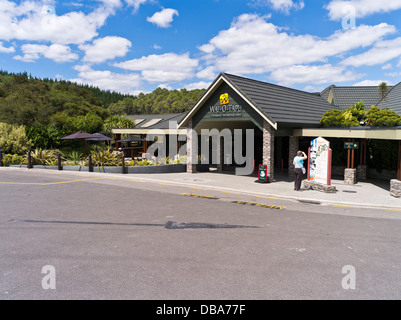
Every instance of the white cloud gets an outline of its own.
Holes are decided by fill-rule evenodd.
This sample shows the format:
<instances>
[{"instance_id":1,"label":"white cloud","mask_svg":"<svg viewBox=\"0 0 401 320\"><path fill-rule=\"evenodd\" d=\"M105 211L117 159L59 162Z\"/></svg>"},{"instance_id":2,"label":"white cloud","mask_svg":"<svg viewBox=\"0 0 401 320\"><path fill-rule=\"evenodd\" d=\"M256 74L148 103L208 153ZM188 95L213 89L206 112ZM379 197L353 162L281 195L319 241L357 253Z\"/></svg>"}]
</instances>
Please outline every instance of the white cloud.
<instances>
[{"instance_id":1,"label":"white cloud","mask_svg":"<svg viewBox=\"0 0 401 320\"><path fill-rule=\"evenodd\" d=\"M333 66L329 64L323 65L295 65L275 70L271 73L270 78L282 85L289 86L296 84L310 83L317 84L323 84L340 82L351 81L355 80L363 76L346 70L344 67Z\"/></svg>"},{"instance_id":2,"label":"white cloud","mask_svg":"<svg viewBox=\"0 0 401 320\"><path fill-rule=\"evenodd\" d=\"M274 10L281 11L287 13L292 9L299 10L304 8L305 4L302 0L297 2L292 0L254 0L253 3L257 5L268 5L274 9Z\"/></svg>"},{"instance_id":3,"label":"white cloud","mask_svg":"<svg viewBox=\"0 0 401 320\"><path fill-rule=\"evenodd\" d=\"M214 66L210 66L206 68L197 73L196 76L201 79L204 79L211 80L215 79L217 75L216 74Z\"/></svg>"},{"instance_id":4,"label":"white cloud","mask_svg":"<svg viewBox=\"0 0 401 320\"><path fill-rule=\"evenodd\" d=\"M71 62L78 59L80 57L76 54L71 52L70 47L64 45L54 44L49 46L45 45L31 44L27 44L20 47L24 55L22 56L17 55L13 59L28 62L34 62L42 56L49 59L59 63L67 62Z\"/></svg>"},{"instance_id":5,"label":"white cloud","mask_svg":"<svg viewBox=\"0 0 401 320\"><path fill-rule=\"evenodd\" d=\"M15 52L15 48L13 47L4 47L2 42L0 42L0 53L13 53Z\"/></svg>"},{"instance_id":6,"label":"white cloud","mask_svg":"<svg viewBox=\"0 0 401 320\"><path fill-rule=\"evenodd\" d=\"M349 57L342 62L342 64L356 67L365 66L370 66L382 64L393 59L401 56L401 37L391 40L377 42L373 48L361 54Z\"/></svg>"},{"instance_id":7,"label":"white cloud","mask_svg":"<svg viewBox=\"0 0 401 320\"><path fill-rule=\"evenodd\" d=\"M80 65L73 68L78 71L79 71L78 78L70 79L70 81L79 83L84 84L92 85L101 89L136 95L140 92L138 89L141 84L140 75L135 73L123 74L114 73L110 71L99 71L93 70L90 66L84 65Z\"/></svg>"},{"instance_id":8,"label":"white cloud","mask_svg":"<svg viewBox=\"0 0 401 320\"><path fill-rule=\"evenodd\" d=\"M392 86L393 84L393 83L387 80L365 80L354 84L353 86L377 86L383 82L387 83L387 85Z\"/></svg>"},{"instance_id":9,"label":"white cloud","mask_svg":"<svg viewBox=\"0 0 401 320\"><path fill-rule=\"evenodd\" d=\"M387 0L383 1L371 0L351 0L347 1L339 0L333 0L325 7L329 12L330 19L335 20L339 20L343 19L345 15L344 8L347 6L352 6L355 10L356 14L356 18L362 18L371 15L375 13L384 13L396 10L401 9L401 0Z\"/></svg>"},{"instance_id":10,"label":"white cloud","mask_svg":"<svg viewBox=\"0 0 401 320\"><path fill-rule=\"evenodd\" d=\"M85 13L76 11L66 13L60 16L55 13L54 1L24 1L18 4L7 0L2 0L0 7L0 39L7 40L13 39L31 41L47 41L60 44L80 44L89 41L97 35L97 29L104 25L107 18L114 13L113 7L108 7L102 6L87 15Z\"/></svg>"},{"instance_id":11,"label":"white cloud","mask_svg":"<svg viewBox=\"0 0 401 320\"><path fill-rule=\"evenodd\" d=\"M114 66L124 69L134 71L141 71L142 76L146 81L154 83L161 82L169 83L182 81L190 78L194 76L194 71L199 62L195 59L191 59L188 53L180 55L173 53L167 53L162 55L150 55L139 59L135 59L124 62L114 64Z\"/></svg>"},{"instance_id":12,"label":"white cloud","mask_svg":"<svg viewBox=\"0 0 401 320\"><path fill-rule=\"evenodd\" d=\"M389 70L393 68L392 64L390 63L386 63L388 64L383 65L381 69L384 70Z\"/></svg>"},{"instance_id":13,"label":"white cloud","mask_svg":"<svg viewBox=\"0 0 401 320\"><path fill-rule=\"evenodd\" d=\"M401 72L391 72L389 73L385 73L385 76L394 77L399 77L401 76Z\"/></svg>"},{"instance_id":14,"label":"white cloud","mask_svg":"<svg viewBox=\"0 0 401 320\"><path fill-rule=\"evenodd\" d=\"M207 89L211 84L211 82L207 82L201 81L202 82L193 83L185 85L185 89L189 90L202 89Z\"/></svg>"},{"instance_id":15,"label":"white cloud","mask_svg":"<svg viewBox=\"0 0 401 320\"><path fill-rule=\"evenodd\" d=\"M178 10L168 8L156 13L151 17L147 17L147 21L157 25L157 26L162 28L166 28L170 27L172 22L175 15L179 15Z\"/></svg>"},{"instance_id":16,"label":"white cloud","mask_svg":"<svg viewBox=\"0 0 401 320\"><path fill-rule=\"evenodd\" d=\"M154 43L153 47L155 50L159 50L163 48L159 45L155 44Z\"/></svg>"},{"instance_id":17,"label":"white cloud","mask_svg":"<svg viewBox=\"0 0 401 320\"><path fill-rule=\"evenodd\" d=\"M141 5L142 5L148 2L153 2L153 0L125 0L126 3L130 6L134 7L134 12L137 12Z\"/></svg>"},{"instance_id":18,"label":"white cloud","mask_svg":"<svg viewBox=\"0 0 401 320\"><path fill-rule=\"evenodd\" d=\"M264 17L255 15L243 14L236 19L228 30L220 31L218 35L212 39L205 45L199 47L201 51L206 52L204 58L206 62L215 66L217 70L239 74L264 73L273 71L277 69L294 65L301 65L319 62L326 62L329 57L337 56L358 48L368 47L386 35L396 32L396 28L385 23L373 26L360 26L354 29L343 31L337 31L325 39L310 35L296 35L289 33L266 21Z\"/></svg>"},{"instance_id":19,"label":"white cloud","mask_svg":"<svg viewBox=\"0 0 401 320\"><path fill-rule=\"evenodd\" d=\"M100 38L93 41L93 44L89 45L80 45L79 48L84 51L85 51L85 55L83 59L84 62L95 63L101 63L107 60L113 59L117 57L124 57L128 52L132 45L130 41L124 38L120 37L112 36L107 36L109 37Z\"/></svg>"}]
</instances>

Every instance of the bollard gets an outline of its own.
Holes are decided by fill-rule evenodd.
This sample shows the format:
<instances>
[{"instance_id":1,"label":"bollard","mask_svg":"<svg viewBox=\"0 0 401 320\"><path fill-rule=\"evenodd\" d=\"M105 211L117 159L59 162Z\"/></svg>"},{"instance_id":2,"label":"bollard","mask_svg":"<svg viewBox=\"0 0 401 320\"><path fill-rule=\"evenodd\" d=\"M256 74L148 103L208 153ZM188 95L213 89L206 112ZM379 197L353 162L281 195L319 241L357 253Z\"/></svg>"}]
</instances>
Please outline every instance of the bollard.
<instances>
[{"instance_id":1,"label":"bollard","mask_svg":"<svg viewBox=\"0 0 401 320\"><path fill-rule=\"evenodd\" d=\"M2 151L0 148L0 167L4 166L3 165L2 158Z\"/></svg>"},{"instance_id":2,"label":"bollard","mask_svg":"<svg viewBox=\"0 0 401 320\"><path fill-rule=\"evenodd\" d=\"M89 154L89 172L93 172L93 169L92 156L93 155Z\"/></svg>"},{"instance_id":3,"label":"bollard","mask_svg":"<svg viewBox=\"0 0 401 320\"><path fill-rule=\"evenodd\" d=\"M31 158L31 153L32 152L28 151L28 155L27 160L28 161L27 166L28 169L32 169L33 168Z\"/></svg>"},{"instance_id":4,"label":"bollard","mask_svg":"<svg viewBox=\"0 0 401 320\"><path fill-rule=\"evenodd\" d=\"M59 171L63 170L61 158L61 154L59 152L58 155L58 171Z\"/></svg>"},{"instance_id":5,"label":"bollard","mask_svg":"<svg viewBox=\"0 0 401 320\"><path fill-rule=\"evenodd\" d=\"M126 174L125 165L125 158L123 153L122 160L122 174Z\"/></svg>"}]
</instances>

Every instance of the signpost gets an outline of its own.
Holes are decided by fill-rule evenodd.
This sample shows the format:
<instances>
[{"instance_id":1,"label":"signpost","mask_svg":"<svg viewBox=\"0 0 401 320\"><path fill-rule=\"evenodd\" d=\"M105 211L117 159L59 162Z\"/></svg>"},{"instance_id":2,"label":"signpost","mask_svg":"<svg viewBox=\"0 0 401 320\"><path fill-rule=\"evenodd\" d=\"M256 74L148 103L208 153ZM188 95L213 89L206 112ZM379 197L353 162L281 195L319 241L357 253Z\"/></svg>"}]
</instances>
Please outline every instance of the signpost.
<instances>
[{"instance_id":1,"label":"signpost","mask_svg":"<svg viewBox=\"0 0 401 320\"><path fill-rule=\"evenodd\" d=\"M351 140L353 141L344 142L344 149L347 149L348 151L347 164L347 168L350 169L354 169L354 162L355 150L359 149L359 142L354 142L354 139Z\"/></svg>"},{"instance_id":2,"label":"signpost","mask_svg":"<svg viewBox=\"0 0 401 320\"><path fill-rule=\"evenodd\" d=\"M308 165L308 181L314 181L326 185L331 185L331 171L332 155L332 151L330 148L330 142L321 137L319 137L311 141L311 147L309 148Z\"/></svg>"}]
</instances>

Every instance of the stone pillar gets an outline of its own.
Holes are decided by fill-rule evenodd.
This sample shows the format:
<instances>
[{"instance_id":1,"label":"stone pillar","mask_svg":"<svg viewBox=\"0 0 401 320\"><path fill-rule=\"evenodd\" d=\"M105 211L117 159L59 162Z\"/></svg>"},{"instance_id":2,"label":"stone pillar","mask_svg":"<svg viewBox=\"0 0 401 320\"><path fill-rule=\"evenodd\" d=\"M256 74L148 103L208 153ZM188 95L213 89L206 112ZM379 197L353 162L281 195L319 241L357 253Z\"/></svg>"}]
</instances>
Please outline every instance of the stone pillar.
<instances>
[{"instance_id":1,"label":"stone pillar","mask_svg":"<svg viewBox=\"0 0 401 320\"><path fill-rule=\"evenodd\" d=\"M392 179L390 182L390 195L394 197L399 198L401 197L401 181L396 179Z\"/></svg>"},{"instance_id":2,"label":"stone pillar","mask_svg":"<svg viewBox=\"0 0 401 320\"><path fill-rule=\"evenodd\" d=\"M187 131L187 172L190 173L196 173L197 148L197 137L196 133L192 128L192 119L190 119L188 124Z\"/></svg>"},{"instance_id":3,"label":"stone pillar","mask_svg":"<svg viewBox=\"0 0 401 320\"><path fill-rule=\"evenodd\" d=\"M218 139L217 152L218 156L217 171L219 172L223 172L224 168L225 159L224 148L224 139L223 137L219 137Z\"/></svg>"},{"instance_id":4,"label":"stone pillar","mask_svg":"<svg viewBox=\"0 0 401 320\"><path fill-rule=\"evenodd\" d=\"M274 179L274 144L275 130L268 122L264 120L263 133L263 164L268 166L267 170L267 173L270 181L271 183Z\"/></svg>"},{"instance_id":5,"label":"stone pillar","mask_svg":"<svg viewBox=\"0 0 401 320\"><path fill-rule=\"evenodd\" d=\"M294 169L293 160L297 154L297 153L299 150L299 137L297 136L290 136L289 139L289 159L288 168L289 177L294 178L295 176Z\"/></svg>"},{"instance_id":6,"label":"stone pillar","mask_svg":"<svg viewBox=\"0 0 401 320\"><path fill-rule=\"evenodd\" d=\"M344 176L344 183L347 184L355 184L357 183L356 174L356 169L345 169Z\"/></svg>"}]
</instances>

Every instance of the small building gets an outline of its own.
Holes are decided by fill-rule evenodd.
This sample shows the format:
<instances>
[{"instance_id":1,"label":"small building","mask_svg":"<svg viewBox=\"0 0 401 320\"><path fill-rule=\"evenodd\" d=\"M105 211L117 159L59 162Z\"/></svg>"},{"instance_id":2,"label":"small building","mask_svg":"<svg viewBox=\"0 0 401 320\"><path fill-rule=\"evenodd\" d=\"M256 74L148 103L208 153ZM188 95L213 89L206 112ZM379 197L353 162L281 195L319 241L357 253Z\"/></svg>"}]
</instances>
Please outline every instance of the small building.
<instances>
[{"instance_id":1,"label":"small building","mask_svg":"<svg viewBox=\"0 0 401 320\"><path fill-rule=\"evenodd\" d=\"M112 129L117 141L123 134L144 137L155 130L165 134L169 145L176 143L177 149L167 155L171 157L186 145L187 157L187 172L196 173L196 162L191 160L202 153L200 138L202 131L216 129L218 133L224 130L234 136L234 132L240 130L245 134L246 130L253 130L254 166L264 164L268 166L268 175L272 182L276 170L287 170L290 176L293 172L292 159L300 148L300 139L322 137L331 137L349 139L361 139L361 145L365 146L363 141L367 139L380 139L401 140L401 128L342 128L322 129L320 121L324 113L333 109L345 109L362 100L366 106L375 105L381 108L390 108L401 114L401 83L388 87L388 91L384 99L380 94L378 87L341 87L332 85L319 93L311 93L225 73L221 73L192 108L188 112L180 114L150 115L130 116L136 123L135 129ZM220 171L224 171L238 165L233 154L225 154L222 145L224 137L218 136L220 147L210 144L210 149L217 149L221 160L216 168ZM361 154L361 165L365 155L366 166L366 155ZM230 159L228 166L223 159ZM242 150L244 155L246 148L245 143ZM146 153L146 146L140 151ZM181 138L187 136L187 141ZM191 132L197 134L192 136Z\"/></svg>"}]
</instances>

